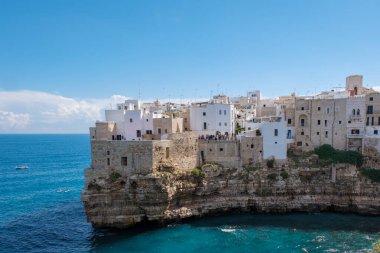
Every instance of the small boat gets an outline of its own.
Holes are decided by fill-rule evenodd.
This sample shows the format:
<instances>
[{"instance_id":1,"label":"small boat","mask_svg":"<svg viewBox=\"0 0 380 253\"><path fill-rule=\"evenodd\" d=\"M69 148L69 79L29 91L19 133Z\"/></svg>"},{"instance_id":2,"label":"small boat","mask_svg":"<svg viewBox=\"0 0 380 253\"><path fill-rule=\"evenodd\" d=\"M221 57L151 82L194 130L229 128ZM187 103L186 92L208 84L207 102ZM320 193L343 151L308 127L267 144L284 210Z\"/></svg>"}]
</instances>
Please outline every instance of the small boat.
<instances>
[{"instance_id":1,"label":"small boat","mask_svg":"<svg viewBox=\"0 0 380 253\"><path fill-rule=\"evenodd\" d=\"M17 165L15 168L19 170L29 169L29 166L27 165Z\"/></svg>"}]
</instances>

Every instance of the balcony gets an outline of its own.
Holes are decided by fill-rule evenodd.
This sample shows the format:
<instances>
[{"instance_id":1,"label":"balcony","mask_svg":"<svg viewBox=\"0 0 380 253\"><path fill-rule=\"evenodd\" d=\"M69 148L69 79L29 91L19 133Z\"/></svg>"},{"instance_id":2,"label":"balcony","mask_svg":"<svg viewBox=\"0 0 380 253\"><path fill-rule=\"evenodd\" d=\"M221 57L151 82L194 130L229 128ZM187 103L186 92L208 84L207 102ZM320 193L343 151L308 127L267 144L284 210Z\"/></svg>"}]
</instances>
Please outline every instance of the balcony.
<instances>
[{"instance_id":1,"label":"balcony","mask_svg":"<svg viewBox=\"0 0 380 253\"><path fill-rule=\"evenodd\" d=\"M348 133L347 136L347 138L363 138L364 136L364 134L359 133L361 134L354 134Z\"/></svg>"},{"instance_id":2,"label":"balcony","mask_svg":"<svg viewBox=\"0 0 380 253\"><path fill-rule=\"evenodd\" d=\"M364 118L363 115L351 115L350 118L351 121L360 121Z\"/></svg>"}]
</instances>

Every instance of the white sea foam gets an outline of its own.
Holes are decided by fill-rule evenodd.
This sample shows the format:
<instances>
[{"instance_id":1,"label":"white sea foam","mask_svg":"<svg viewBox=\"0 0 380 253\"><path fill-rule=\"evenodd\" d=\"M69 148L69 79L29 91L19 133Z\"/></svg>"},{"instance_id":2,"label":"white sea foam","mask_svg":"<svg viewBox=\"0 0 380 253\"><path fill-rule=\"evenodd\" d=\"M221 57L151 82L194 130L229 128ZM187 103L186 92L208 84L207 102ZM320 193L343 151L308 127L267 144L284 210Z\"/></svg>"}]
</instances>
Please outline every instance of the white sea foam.
<instances>
[{"instance_id":1,"label":"white sea foam","mask_svg":"<svg viewBox=\"0 0 380 253\"><path fill-rule=\"evenodd\" d=\"M235 232L237 230L235 229L223 228L225 229L221 229L222 232L231 233Z\"/></svg>"}]
</instances>

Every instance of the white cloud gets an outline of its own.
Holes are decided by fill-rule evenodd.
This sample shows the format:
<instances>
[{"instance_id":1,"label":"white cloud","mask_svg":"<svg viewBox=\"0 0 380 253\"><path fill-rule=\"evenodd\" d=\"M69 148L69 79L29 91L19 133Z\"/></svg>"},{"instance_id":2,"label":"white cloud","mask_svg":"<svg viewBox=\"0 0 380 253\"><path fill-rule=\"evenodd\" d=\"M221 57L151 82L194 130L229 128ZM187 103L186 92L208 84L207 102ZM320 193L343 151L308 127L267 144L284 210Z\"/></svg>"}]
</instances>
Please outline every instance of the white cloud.
<instances>
[{"instance_id":1,"label":"white cloud","mask_svg":"<svg viewBox=\"0 0 380 253\"><path fill-rule=\"evenodd\" d=\"M4 111L0 111L0 131L8 132L7 131L8 128L13 129L23 129L28 126L30 118L30 115L26 113L19 113L19 114L11 112Z\"/></svg>"},{"instance_id":2,"label":"white cloud","mask_svg":"<svg viewBox=\"0 0 380 253\"><path fill-rule=\"evenodd\" d=\"M5 133L88 133L88 127L93 125L96 120L100 120L104 118L104 109L121 102L128 98L124 96L116 95L109 98L101 99L78 99L61 96L54 94L36 91L24 90L22 91L0 91L0 132Z\"/></svg>"}]
</instances>

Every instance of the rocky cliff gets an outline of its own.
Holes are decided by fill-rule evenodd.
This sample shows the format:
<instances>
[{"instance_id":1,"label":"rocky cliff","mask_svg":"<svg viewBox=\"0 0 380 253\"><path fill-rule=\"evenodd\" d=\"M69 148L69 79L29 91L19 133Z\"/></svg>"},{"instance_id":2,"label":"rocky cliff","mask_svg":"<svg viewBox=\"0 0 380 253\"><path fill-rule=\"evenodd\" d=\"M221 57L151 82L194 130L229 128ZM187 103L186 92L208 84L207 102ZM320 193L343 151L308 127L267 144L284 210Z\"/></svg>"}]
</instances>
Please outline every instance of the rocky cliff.
<instances>
[{"instance_id":1,"label":"rocky cliff","mask_svg":"<svg viewBox=\"0 0 380 253\"><path fill-rule=\"evenodd\" d=\"M346 164L324 166L307 163L298 163L291 162L282 164L267 164L255 167L227 168L214 164L206 164L199 168L189 171L172 170L168 166L147 175L141 175L137 174L125 177L116 172L111 171L107 174L97 174L90 169L86 170L86 183L82 198L88 219L96 227L115 227L122 228L131 226L143 221L166 222L186 218L231 211L276 212L311 211L328 211L351 212L373 215L380 215L380 183L376 183L361 175L355 166Z\"/></svg>"}]
</instances>

